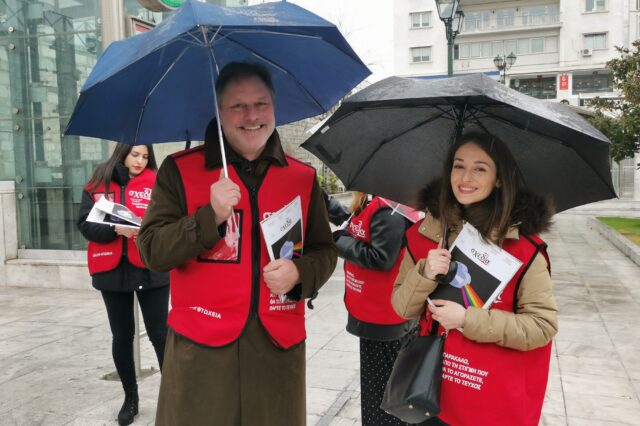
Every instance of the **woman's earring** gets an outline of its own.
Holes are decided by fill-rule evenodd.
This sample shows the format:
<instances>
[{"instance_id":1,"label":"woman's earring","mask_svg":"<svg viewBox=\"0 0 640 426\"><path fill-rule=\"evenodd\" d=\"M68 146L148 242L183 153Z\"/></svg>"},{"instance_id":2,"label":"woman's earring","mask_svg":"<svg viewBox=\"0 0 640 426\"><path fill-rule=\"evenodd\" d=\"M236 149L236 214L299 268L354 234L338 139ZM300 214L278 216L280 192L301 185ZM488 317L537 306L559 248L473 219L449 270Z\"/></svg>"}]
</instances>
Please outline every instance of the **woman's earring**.
<instances>
[{"instance_id":1,"label":"woman's earring","mask_svg":"<svg viewBox=\"0 0 640 426\"><path fill-rule=\"evenodd\" d=\"M495 184L496 189L497 188L500 188L502 185L500 180L497 180Z\"/></svg>"}]
</instances>

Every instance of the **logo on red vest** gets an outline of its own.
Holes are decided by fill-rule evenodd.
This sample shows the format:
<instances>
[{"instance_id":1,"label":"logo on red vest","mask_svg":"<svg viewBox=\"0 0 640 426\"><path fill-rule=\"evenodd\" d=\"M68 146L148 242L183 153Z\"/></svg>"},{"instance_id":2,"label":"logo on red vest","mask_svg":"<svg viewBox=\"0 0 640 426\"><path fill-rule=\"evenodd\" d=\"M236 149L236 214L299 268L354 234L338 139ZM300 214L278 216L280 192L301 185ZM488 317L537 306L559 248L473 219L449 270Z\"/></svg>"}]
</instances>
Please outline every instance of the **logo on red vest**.
<instances>
[{"instance_id":1,"label":"logo on red vest","mask_svg":"<svg viewBox=\"0 0 640 426\"><path fill-rule=\"evenodd\" d=\"M357 223L355 223L351 222L349 225L351 233L357 237L362 239L366 239L366 230L362 227L363 223L362 220L358 220Z\"/></svg>"},{"instance_id":2,"label":"logo on red vest","mask_svg":"<svg viewBox=\"0 0 640 426\"><path fill-rule=\"evenodd\" d=\"M220 319L222 318L222 315L218 312L214 311L198 306L190 306L189 308L197 312L202 314L213 318Z\"/></svg>"}]
</instances>

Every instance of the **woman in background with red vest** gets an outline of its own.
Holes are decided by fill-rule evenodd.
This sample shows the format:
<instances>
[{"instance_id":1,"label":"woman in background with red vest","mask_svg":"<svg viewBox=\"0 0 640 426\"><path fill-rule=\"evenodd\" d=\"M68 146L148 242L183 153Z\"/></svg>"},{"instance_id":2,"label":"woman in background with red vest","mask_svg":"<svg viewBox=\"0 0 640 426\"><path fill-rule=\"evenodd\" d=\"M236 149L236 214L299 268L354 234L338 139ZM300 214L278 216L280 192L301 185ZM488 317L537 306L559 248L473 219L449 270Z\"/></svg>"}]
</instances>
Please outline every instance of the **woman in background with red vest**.
<instances>
[{"instance_id":1,"label":"woman in background with red vest","mask_svg":"<svg viewBox=\"0 0 640 426\"><path fill-rule=\"evenodd\" d=\"M401 345L401 338L410 330L412 322L398 316L391 307L391 292L405 249L404 233L411 223L378 197L372 197L360 192L354 192L354 198L347 212L340 213L336 200L328 199L327 204L330 220L339 226L351 216L346 229L334 231L334 236L339 256L345 260L345 304L349 313L347 327L348 332L360 338L361 413L363 426L394 425L407 424L384 412L380 407L386 384Z\"/></svg>"},{"instance_id":2,"label":"woman in background with red vest","mask_svg":"<svg viewBox=\"0 0 640 426\"><path fill-rule=\"evenodd\" d=\"M169 292L169 273L158 273L148 270L141 261L136 245L137 229L118 225L114 226L90 222L86 220L95 202L105 195L109 200L126 206L139 217L143 216L149 203L157 167L153 151L150 145L133 146L118 144L110 158L97 166L83 192L77 227L88 241L88 264L94 288L100 290L106 307L112 335L112 356L125 393L125 399L118 416L118 424L123 425L131 424L138 411L138 396L133 351L134 326L133 293L137 294L147 333L156 353L160 369L162 366L166 335Z\"/></svg>"},{"instance_id":3,"label":"woman in background with red vest","mask_svg":"<svg viewBox=\"0 0 640 426\"><path fill-rule=\"evenodd\" d=\"M448 329L444 351L444 371L441 392L441 412L438 418L447 424L458 426L471 425L538 425L547 384L552 338L558 331L557 308L553 295L545 243L536 235L549 227L552 210L544 199L525 190L517 165L507 147L497 138L487 134L475 133L460 137L450 149L441 181L433 182L421 193L422 208L426 208L428 215L422 223L417 223L407 231L407 251L394 287L392 301L395 311L404 318L419 318L423 335L434 320L440 323L439 334ZM447 300L433 300L427 309L426 298L440 285L450 285L440 278L449 272L451 254L443 246L443 234L451 244L466 221L477 229L485 240L493 242L521 261L522 265L489 309L463 305Z\"/></svg>"}]
</instances>

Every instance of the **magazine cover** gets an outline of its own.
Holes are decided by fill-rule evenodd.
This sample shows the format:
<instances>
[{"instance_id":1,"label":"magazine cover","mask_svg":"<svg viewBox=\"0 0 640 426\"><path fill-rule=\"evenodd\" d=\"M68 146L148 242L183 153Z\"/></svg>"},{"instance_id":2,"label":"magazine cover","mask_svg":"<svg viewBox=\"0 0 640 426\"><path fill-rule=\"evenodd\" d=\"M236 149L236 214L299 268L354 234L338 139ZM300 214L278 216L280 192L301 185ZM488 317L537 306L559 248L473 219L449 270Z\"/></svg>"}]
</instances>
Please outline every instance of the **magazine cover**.
<instances>
[{"instance_id":1,"label":"magazine cover","mask_svg":"<svg viewBox=\"0 0 640 426\"><path fill-rule=\"evenodd\" d=\"M434 292L430 295L429 299L442 299L454 301L466 307L472 306L487 309L500 294L523 263L497 246L482 239L478 231L471 225L466 223L450 249L452 262L456 262L456 274L449 283L440 283Z\"/></svg>"},{"instance_id":2,"label":"magazine cover","mask_svg":"<svg viewBox=\"0 0 640 426\"><path fill-rule=\"evenodd\" d=\"M274 213L260 223L265 242L267 246L268 252L271 260L283 258L290 260L302 256L303 240L303 230L301 200L298 195L288 204L276 213Z\"/></svg>"},{"instance_id":3,"label":"magazine cover","mask_svg":"<svg viewBox=\"0 0 640 426\"><path fill-rule=\"evenodd\" d=\"M87 218L87 221L111 225L115 225L133 228L139 228L141 224L141 219L128 209L126 206L110 201L106 197L101 197L94 205Z\"/></svg>"},{"instance_id":4,"label":"magazine cover","mask_svg":"<svg viewBox=\"0 0 640 426\"><path fill-rule=\"evenodd\" d=\"M300 196L296 196L292 201L277 212L272 214L260 223L262 232L271 261L282 258L291 260L302 256L303 252L303 226L301 202ZM295 301L288 299L286 295L273 295L272 293L269 310L285 310L296 309L297 305Z\"/></svg>"}]
</instances>

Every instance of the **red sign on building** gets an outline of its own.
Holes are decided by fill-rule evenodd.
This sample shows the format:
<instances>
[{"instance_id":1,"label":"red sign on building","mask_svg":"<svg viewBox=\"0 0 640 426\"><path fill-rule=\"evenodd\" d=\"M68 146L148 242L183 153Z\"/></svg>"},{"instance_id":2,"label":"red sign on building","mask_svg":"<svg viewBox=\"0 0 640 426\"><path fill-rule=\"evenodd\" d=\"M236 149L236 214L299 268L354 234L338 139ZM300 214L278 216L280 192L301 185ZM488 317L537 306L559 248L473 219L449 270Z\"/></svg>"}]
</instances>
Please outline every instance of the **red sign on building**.
<instances>
[{"instance_id":1,"label":"red sign on building","mask_svg":"<svg viewBox=\"0 0 640 426\"><path fill-rule=\"evenodd\" d=\"M559 77L559 90L568 90L569 86L569 78L568 74L561 74Z\"/></svg>"}]
</instances>

